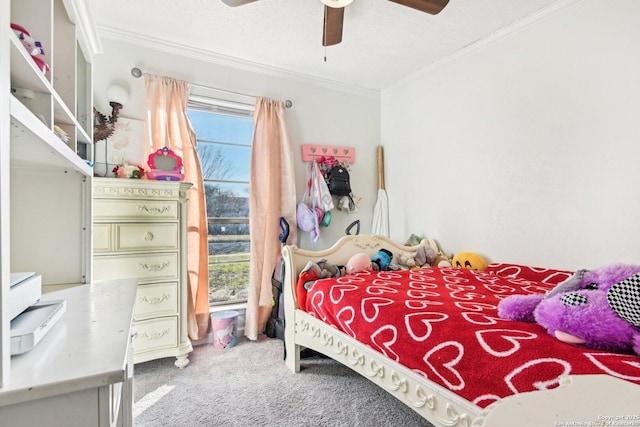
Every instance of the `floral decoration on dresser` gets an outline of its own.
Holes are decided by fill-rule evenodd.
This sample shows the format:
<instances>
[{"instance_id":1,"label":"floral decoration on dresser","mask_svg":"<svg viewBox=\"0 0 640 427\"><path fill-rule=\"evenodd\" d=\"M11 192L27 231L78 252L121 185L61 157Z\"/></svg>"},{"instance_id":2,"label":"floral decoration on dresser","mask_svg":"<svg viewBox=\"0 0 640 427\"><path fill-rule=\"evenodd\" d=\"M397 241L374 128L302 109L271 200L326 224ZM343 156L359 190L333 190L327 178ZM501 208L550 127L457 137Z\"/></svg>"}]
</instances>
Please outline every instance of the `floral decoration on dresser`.
<instances>
[{"instance_id":1,"label":"floral decoration on dresser","mask_svg":"<svg viewBox=\"0 0 640 427\"><path fill-rule=\"evenodd\" d=\"M143 168L137 165L124 164L115 166L112 171L115 176L119 178L123 178L140 179L144 176L145 172Z\"/></svg>"}]
</instances>

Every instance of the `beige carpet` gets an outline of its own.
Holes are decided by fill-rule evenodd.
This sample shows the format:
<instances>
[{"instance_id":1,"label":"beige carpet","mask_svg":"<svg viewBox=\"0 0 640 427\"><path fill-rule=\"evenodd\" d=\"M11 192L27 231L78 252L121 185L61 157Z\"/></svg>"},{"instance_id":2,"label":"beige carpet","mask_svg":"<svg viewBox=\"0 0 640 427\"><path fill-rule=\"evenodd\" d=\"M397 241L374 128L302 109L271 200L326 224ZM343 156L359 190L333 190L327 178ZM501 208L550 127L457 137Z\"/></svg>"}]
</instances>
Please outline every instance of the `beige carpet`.
<instances>
[{"instance_id":1,"label":"beige carpet","mask_svg":"<svg viewBox=\"0 0 640 427\"><path fill-rule=\"evenodd\" d=\"M303 359L303 370L298 374L291 373L284 364L282 340L264 338L256 342L241 339L232 349L214 350L211 344L196 347L190 357L190 364L182 370L173 366L174 358L167 358L135 365L134 386L134 426L146 427L245 426L283 427L358 426L368 427L381 426L432 426L412 410L373 384L337 362L322 358Z\"/></svg>"}]
</instances>

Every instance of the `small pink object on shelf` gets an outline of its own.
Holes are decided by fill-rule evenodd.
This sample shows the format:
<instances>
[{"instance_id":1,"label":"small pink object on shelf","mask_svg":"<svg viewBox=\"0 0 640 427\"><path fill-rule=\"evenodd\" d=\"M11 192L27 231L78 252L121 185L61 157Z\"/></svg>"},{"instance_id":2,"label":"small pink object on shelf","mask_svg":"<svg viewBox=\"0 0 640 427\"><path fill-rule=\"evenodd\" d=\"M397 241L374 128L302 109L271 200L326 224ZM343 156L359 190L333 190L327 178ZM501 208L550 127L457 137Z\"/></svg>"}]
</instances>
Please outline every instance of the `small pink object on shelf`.
<instances>
[{"instance_id":1,"label":"small pink object on shelf","mask_svg":"<svg viewBox=\"0 0 640 427\"><path fill-rule=\"evenodd\" d=\"M44 55L44 50L41 43L33 38L27 29L15 23L11 23L11 28L19 39L24 47L43 74L46 74L50 70L50 66L40 57L36 55Z\"/></svg>"},{"instance_id":2,"label":"small pink object on shelf","mask_svg":"<svg viewBox=\"0 0 640 427\"><path fill-rule=\"evenodd\" d=\"M50 70L50 66L43 60L40 57L36 56L31 56L33 60L36 64L39 70L44 74L45 74Z\"/></svg>"},{"instance_id":3,"label":"small pink object on shelf","mask_svg":"<svg viewBox=\"0 0 640 427\"><path fill-rule=\"evenodd\" d=\"M164 147L152 153L148 157L147 163L151 169L147 174L148 179L153 180L180 181L184 181L184 176L182 172L183 168L182 158L174 153L169 147Z\"/></svg>"}]
</instances>

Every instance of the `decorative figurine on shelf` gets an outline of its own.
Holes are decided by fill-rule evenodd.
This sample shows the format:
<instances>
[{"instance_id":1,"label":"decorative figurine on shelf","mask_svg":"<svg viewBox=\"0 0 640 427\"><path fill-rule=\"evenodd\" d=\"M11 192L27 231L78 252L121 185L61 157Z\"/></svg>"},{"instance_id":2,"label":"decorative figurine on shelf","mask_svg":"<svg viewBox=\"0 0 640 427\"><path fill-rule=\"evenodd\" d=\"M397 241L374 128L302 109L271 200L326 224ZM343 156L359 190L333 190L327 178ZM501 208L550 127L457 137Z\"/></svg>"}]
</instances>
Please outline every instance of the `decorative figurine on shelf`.
<instances>
[{"instance_id":1,"label":"decorative figurine on shelf","mask_svg":"<svg viewBox=\"0 0 640 427\"><path fill-rule=\"evenodd\" d=\"M172 150L167 147L163 147L148 156L148 161L147 163L151 169L147 174L148 179L155 180L180 181L184 180L182 158L174 153Z\"/></svg>"}]
</instances>

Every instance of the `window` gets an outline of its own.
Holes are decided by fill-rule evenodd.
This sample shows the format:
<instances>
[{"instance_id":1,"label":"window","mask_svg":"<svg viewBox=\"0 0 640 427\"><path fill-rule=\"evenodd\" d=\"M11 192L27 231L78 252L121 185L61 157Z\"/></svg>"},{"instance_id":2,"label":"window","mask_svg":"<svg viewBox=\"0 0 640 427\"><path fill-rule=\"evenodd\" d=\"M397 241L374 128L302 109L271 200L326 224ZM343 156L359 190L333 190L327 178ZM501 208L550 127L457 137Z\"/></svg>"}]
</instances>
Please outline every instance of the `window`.
<instances>
[{"instance_id":1,"label":"window","mask_svg":"<svg viewBox=\"0 0 640 427\"><path fill-rule=\"evenodd\" d=\"M253 131L253 106L238 104L192 96L189 102L187 112L196 135L197 149L201 164L204 183L208 221L209 272L209 300L211 305L216 305L246 302L249 280L250 253L249 224L249 185L251 150Z\"/></svg>"}]
</instances>

